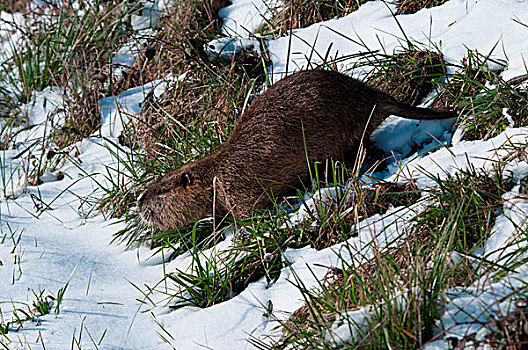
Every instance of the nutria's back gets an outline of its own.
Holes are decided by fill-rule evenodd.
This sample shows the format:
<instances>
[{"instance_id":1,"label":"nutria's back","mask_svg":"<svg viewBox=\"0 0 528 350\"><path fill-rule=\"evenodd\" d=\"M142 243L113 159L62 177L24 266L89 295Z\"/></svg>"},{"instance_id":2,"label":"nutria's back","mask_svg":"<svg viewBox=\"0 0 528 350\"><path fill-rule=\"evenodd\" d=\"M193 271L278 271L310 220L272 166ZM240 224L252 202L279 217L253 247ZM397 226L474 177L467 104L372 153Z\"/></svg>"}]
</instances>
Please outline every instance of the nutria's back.
<instances>
[{"instance_id":1,"label":"nutria's back","mask_svg":"<svg viewBox=\"0 0 528 350\"><path fill-rule=\"evenodd\" d=\"M237 217L245 217L252 208L265 208L270 206L274 198L285 195L309 180L309 164L334 160L353 160L363 133L369 134L390 114L416 119L442 119L456 117L452 113L412 107L400 103L388 95L340 73L321 70L311 70L296 73L282 79L256 98L237 122L227 141L212 155L173 171L146 191L139 201L140 214L152 224L165 228L184 225L191 220L196 220L213 211L213 195L215 199L214 207L217 214L231 214Z\"/></svg>"}]
</instances>

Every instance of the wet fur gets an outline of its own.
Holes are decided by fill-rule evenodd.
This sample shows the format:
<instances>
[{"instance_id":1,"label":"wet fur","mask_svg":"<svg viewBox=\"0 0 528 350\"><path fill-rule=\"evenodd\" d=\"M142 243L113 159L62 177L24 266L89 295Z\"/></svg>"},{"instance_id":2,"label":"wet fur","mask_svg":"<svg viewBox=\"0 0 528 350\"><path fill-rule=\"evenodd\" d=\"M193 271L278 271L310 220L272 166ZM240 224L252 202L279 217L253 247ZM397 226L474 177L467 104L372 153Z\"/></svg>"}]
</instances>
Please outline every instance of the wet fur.
<instances>
[{"instance_id":1,"label":"wet fur","mask_svg":"<svg viewBox=\"0 0 528 350\"><path fill-rule=\"evenodd\" d=\"M172 171L144 192L139 201L139 211L144 220L163 229L182 226L193 220L198 220L213 212L213 195L215 199L214 208L216 215L233 215L236 219L245 217L254 209L270 208L274 199L286 195L310 178L306 152L310 163L324 162L328 159L353 161L364 131L368 135L391 114L412 119L444 119L457 117L453 112L412 107L398 102L392 97L350 77L336 72L319 70L309 70L293 74L279 81L258 97L253 102L237 122L226 142L213 154Z\"/></svg>"}]
</instances>

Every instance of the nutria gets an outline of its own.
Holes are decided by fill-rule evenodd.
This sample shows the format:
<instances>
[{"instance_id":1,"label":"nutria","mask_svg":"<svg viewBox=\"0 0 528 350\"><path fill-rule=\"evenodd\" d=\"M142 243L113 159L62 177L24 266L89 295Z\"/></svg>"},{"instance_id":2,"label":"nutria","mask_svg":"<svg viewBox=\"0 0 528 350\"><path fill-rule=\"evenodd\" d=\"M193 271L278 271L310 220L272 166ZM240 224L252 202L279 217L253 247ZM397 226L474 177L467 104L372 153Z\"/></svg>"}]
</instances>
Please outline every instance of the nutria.
<instances>
[{"instance_id":1,"label":"nutria","mask_svg":"<svg viewBox=\"0 0 528 350\"><path fill-rule=\"evenodd\" d=\"M202 218L213 212L217 215L231 215L236 218L245 218L252 210L271 207L273 199L286 195L309 179L310 170L308 165L327 160L354 160L357 148L365 131L368 136L388 115L395 115L411 119L445 119L457 117L454 112L413 107L399 102L392 97L344 74L322 70L309 70L295 73L279 81L255 99L236 123L226 142L211 155L185 165L170 172L158 182L149 187L138 200L139 212L144 220L163 229L178 227Z\"/></svg>"}]
</instances>

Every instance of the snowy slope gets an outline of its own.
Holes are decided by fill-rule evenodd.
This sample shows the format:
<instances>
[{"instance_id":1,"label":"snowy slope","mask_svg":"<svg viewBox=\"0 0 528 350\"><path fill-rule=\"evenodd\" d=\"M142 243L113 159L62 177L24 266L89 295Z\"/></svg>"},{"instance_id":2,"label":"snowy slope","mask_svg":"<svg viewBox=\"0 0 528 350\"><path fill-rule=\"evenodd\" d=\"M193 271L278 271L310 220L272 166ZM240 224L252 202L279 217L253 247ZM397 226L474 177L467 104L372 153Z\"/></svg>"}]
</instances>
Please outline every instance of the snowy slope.
<instances>
[{"instance_id":1,"label":"snowy slope","mask_svg":"<svg viewBox=\"0 0 528 350\"><path fill-rule=\"evenodd\" d=\"M122 227L93 210L80 199L91 194L105 181L106 166L115 162L109 151L113 146L100 138L87 139L78 144L78 163L67 162L60 170L67 175L64 180L47 182L22 194L21 172L25 165L15 156L46 131L46 117L63 102L55 89L35 93L30 109L30 123L39 126L17 136L16 148L0 152L2 172L12 175L4 185L16 200L2 199L0 203L1 226L0 243L0 317L10 320L12 307L19 302L31 304L35 292L42 290L54 295L69 282L59 313L41 317L41 325L28 321L21 330L7 334L14 347L61 349L70 347L73 338L78 339L84 348L124 348L128 349L169 348L156 333L163 334L177 349L250 349L249 337L260 339L276 335L277 318L285 318L303 304L302 295L294 283L294 272L309 289L328 272L324 266L340 266L339 259L352 260L341 244L319 251L309 248L287 251L285 258L293 264L282 271L279 279L271 287L263 280L255 282L233 299L206 309L187 307L170 312L166 304L165 285L158 285L165 271L185 270L192 262L188 253L164 264L160 255L149 259L151 253L144 248L128 251L122 246L110 243L113 234ZM410 15L391 16L395 6L379 1L369 2L347 17L293 31L291 57L287 57L288 38L279 38L268 43L276 80L285 71L287 59L290 70L305 67L314 49L324 57L331 43L330 57L378 49L392 52L406 46L404 35L424 47L439 47L450 62L460 61L470 48L486 54L498 43L492 56L506 61L507 67L503 74L506 79L526 73L525 62L528 51L528 29L517 22L528 23L528 4L522 0L450 0L446 4ZM478 168L490 166L500 155L494 150L508 139L526 143L527 128L511 128L489 141L458 142L450 148L444 147L418 160L413 154L402 162L408 164L401 171L395 166L383 176L389 178L412 174L423 188L430 185L420 168L454 171L467 168L468 160ZM478 281L469 290L451 295L443 321L448 333L457 336L472 333L484 334L486 330L471 320L471 314L485 321L487 315L511 304L511 300L494 302L520 286L518 280L526 280L526 273L519 272L500 281ZM381 126L374 137L379 144L408 153L415 144L423 144L423 149L435 143L425 130L450 145L450 122L419 123L393 117ZM100 101L103 125L101 134L114 141L126 120L126 113L137 114L144 97L155 83L125 92L116 99L109 97ZM224 34L246 38L258 28L269 6L276 4L269 1L237 0L220 12L225 19ZM362 223L361 233L347 244L364 250L375 235L382 242L397 234L413 214L412 208L407 211L392 210L384 217L375 216ZM525 227L528 202L518 195L518 185L510 194L510 207L498 217L487 247L491 251L499 249L515 235L515 224ZM528 163L521 161L511 161L509 167L519 179L528 173ZM204 252L204 256L213 256L231 243L229 237L216 249ZM268 300L274 304L273 317L264 316ZM441 339L429 348L448 348ZM341 69L352 68L354 61L343 61ZM359 310L354 317L361 319L366 314ZM152 306L143 293L158 305ZM32 194L40 198L36 206Z\"/></svg>"}]
</instances>

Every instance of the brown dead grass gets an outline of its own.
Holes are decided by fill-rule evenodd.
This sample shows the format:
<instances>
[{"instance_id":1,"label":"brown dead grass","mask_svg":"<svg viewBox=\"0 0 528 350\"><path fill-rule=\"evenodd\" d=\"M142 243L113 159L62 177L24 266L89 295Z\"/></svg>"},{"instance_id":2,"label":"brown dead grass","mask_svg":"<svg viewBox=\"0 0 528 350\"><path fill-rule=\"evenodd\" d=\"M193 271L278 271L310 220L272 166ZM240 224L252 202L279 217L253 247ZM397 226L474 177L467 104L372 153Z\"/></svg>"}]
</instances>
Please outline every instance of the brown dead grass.
<instances>
[{"instance_id":1,"label":"brown dead grass","mask_svg":"<svg viewBox=\"0 0 528 350\"><path fill-rule=\"evenodd\" d=\"M87 56L86 62L77 66L83 66L85 74L83 85L86 89L81 94L74 93L71 99L69 108L64 127L56 132L55 138L56 144L60 147L68 146L90 135L99 128L100 119L97 109L97 100L109 94L116 95L130 88L143 85L151 81L162 78L171 73L177 76L184 71L193 71L197 65L201 64L205 58L202 47L203 42L220 31L221 22L217 16L218 9L229 4L229 0L209 0L205 1L188 0L179 2L175 10L162 18L150 43L138 55L133 66L123 73L123 78L118 81L109 82L113 67L104 59L105 55L95 52L96 59ZM185 104L183 100L193 100L193 94L197 90L187 91L182 88L160 103L155 107L163 107L170 103L170 99L174 98L179 99L173 111L179 115L194 115L193 103ZM153 105L147 102L142 115L145 119L143 125L152 126L152 132L159 132L161 127L153 112ZM61 82L68 81L68 73L65 77L56 77L58 84L62 86ZM157 144L151 140L144 140L144 144ZM75 75L80 69L72 69L71 74ZM193 86L192 79L190 84L182 84L188 87Z\"/></svg>"},{"instance_id":2,"label":"brown dead grass","mask_svg":"<svg viewBox=\"0 0 528 350\"><path fill-rule=\"evenodd\" d=\"M232 124L243 109L245 101L250 93L255 92L254 81L258 89L263 82L264 74L257 78L252 78L237 61L219 63L214 67L207 65L198 66L187 74L183 80L166 90L163 96L154 102L152 98L146 100L138 119L132 126L134 132L126 132L123 136L129 138L128 143L133 147L139 146L145 150L149 157L170 156L171 149L177 152L174 141L188 134L189 129L198 134L201 129L215 128L218 135L223 139L227 138L229 129L227 124ZM255 65L261 64L256 60Z\"/></svg>"},{"instance_id":3,"label":"brown dead grass","mask_svg":"<svg viewBox=\"0 0 528 350\"><path fill-rule=\"evenodd\" d=\"M184 0L179 2L173 12L169 13L161 18L153 36L136 58L134 65L130 68L122 80L116 83L118 91L123 91L129 88L143 85L148 82L165 77L169 73L176 75L191 70L202 61L207 59L203 49L203 44L218 34L223 23L217 14L219 9L230 4L230 0L207 0L203 1L191 0Z\"/></svg>"},{"instance_id":4,"label":"brown dead grass","mask_svg":"<svg viewBox=\"0 0 528 350\"><path fill-rule=\"evenodd\" d=\"M91 135L100 128L100 116L98 106L98 100L104 97L100 89L91 89L85 92L87 93L82 95L75 93L71 98L65 120L64 125L59 129L54 132L54 142L60 149L82 140Z\"/></svg>"},{"instance_id":5,"label":"brown dead grass","mask_svg":"<svg viewBox=\"0 0 528 350\"><path fill-rule=\"evenodd\" d=\"M415 13L424 8L429 8L441 5L448 0L401 0L397 6L398 9L396 14L411 14Z\"/></svg>"},{"instance_id":6,"label":"brown dead grass","mask_svg":"<svg viewBox=\"0 0 528 350\"><path fill-rule=\"evenodd\" d=\"M0 11L4 11L10 13L17 13L15 12L26 13L28 10L29 4L33 2L32 0L3 0L0 4Z\"/></svg>"},{"instance_id":7,"label":"brown dead grass","mask_svg":"<svg viewBox=\"0 0 528 350\"><path fill-rule=\"evenodd\" d=\"M374 63L375 67L368 75L366 79L372 85L396 98L398 100L413 105L420 103L434 88L433 79L441 77L445 74L445 69L442 57L439 53L417 50L413 50L386 57Z\"/></svg>"},{"instance_id":8,"label":"brown dead grass","mask_svg":"<svg viewBox=\"0 0 528 350\"><path fill-rule=\"evenodd\" d=\"M421 195L421 192L414 182L397 183L389 182L379 182L374 184L362 195L358 197L359 201L356 205L360 210L360 219L368 217L377 214L383 215L388 209L390 205L395 207L402 206L408 206L417 202Z\"/></svg>"},{"instance_id":9,"label":"brown dead grass","mask_svg":"<svg viewBox=\"0 0 528 350\"><path fill-rule=\"evenodd\" d=\"M304 28L316 23L338 17L342 17L358 9L360 5L369 0L286 0L283 5L278 9L272 9L273 13L272 18L259 29L259 32L276 37L282 36L291 29Z\"/></svg>"},{"instance_id":10,"label":"brown dead grass","mask_svg":"<svg viewBox=\"0 0 528 350\"><path fill-rule=\"evenodd\" d=\"M143 84L149 81L162 78L170 73L177 77L185 72L185 77L178 83L167 88L162 97L154 101L151 96L147 99L138 119L121 137L122 143L130 146L143 148L152 159L160 155L167 157L177 146L172 143L180 137L185 137L187 130L195 131L215 125L220 136L226 138L228 129L225 124L231 123L241 110L255 80L258 88L264 81L264 74L260 58L249 52L243 52L231 61L211 61L204 52L203 45L219 33L221 22L217 15L219 9L229 4L228 0L201 1L186 0L172 13L163 18L151 42L129 71L126 78L121 83L120 89Z\"/></svg>"}]
</instances>

